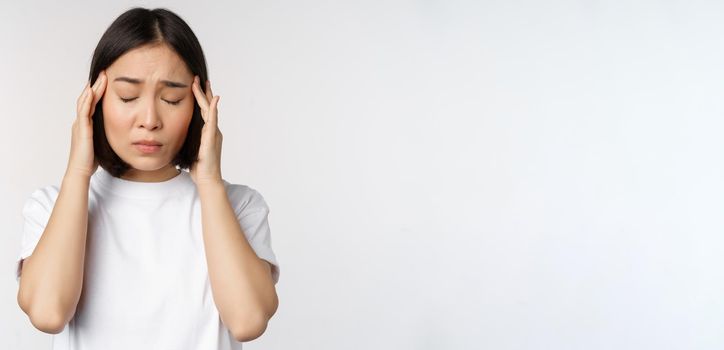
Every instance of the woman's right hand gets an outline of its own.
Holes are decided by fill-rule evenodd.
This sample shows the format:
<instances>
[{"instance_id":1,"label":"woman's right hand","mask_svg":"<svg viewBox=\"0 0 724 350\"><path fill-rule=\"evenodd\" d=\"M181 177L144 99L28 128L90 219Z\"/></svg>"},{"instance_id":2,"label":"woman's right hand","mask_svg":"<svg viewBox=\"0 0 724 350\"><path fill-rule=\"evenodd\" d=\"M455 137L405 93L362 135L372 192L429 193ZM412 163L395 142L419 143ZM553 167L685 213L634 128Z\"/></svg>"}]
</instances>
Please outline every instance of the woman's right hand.
<instances>
[{"instance_id":1,"label":"woman's right hand","mask_svg":"<svg viewBox=\"0 0 724 350\"><path fill-rule=\"evenodd\" d=\"M104 94L107 83L107 78L105 71L101 71L92 88L89 81L77 101L77 116L72 126L72 130L71 149L66 174L71 173L78 174L90 178L98 167L98 163L95 157L93 142L93 123L92 118L96 105Z\"/></svg>"}]
</instances>

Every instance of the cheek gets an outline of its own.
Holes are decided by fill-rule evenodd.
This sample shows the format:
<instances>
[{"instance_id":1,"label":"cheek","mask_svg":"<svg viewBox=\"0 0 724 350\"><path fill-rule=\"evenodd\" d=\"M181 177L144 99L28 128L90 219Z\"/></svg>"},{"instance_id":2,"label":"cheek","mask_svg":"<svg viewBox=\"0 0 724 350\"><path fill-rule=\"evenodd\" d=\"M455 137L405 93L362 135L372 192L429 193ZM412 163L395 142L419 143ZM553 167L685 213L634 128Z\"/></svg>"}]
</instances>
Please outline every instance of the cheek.
<instances>
[{"instance_id":1,"label":"cheek","mask_svg":"<svg viewBox=\"0 0 724 350\"><path fill-rule=\"evenodd\" d=\"M167 118L164 124L167 129L172 132L181 143L184 141L192 118L193 112L193 106L190 108L181 110L174 112L171 118Z\"/></svg>"},{"instance_id":2,"label":"cheek","mask_svg":"<svg viewBox=\"0 0 724 350\"><path fill-rule=\"evenodd\" d=\"M124 117L122 117L126 114L124 108L116 103L109 101L104 100L102 105L104 124L106 126L106 130L108 133L108 126L116 126L122 124Z\"/></svg>"},{"instance_id":3,"label":"cheek","mask_svg":"<svg viewBox=\"0 0 724 350\"><path fill-rule=\"evenodd\" d=\"M106 101L104 100L102 105L104 130L108 141L112 148L118 152L117 147L125 143L128 137L128 130L132 129L133 120L126 107L113 101Z\"/></svg>"},{"instance_id":4,"label":"cheek","mask_svg":"<svg viewBox=\"0 0 724 350\"><path fill-rule=\"evenodd\" d=\"M166 115L169 116L168 123L172 123L175 125L183 125L188 126L192 118L194 109L194 103L188 103L181 106L174 107L167 110Z\"/></svg>"}]
</instances>

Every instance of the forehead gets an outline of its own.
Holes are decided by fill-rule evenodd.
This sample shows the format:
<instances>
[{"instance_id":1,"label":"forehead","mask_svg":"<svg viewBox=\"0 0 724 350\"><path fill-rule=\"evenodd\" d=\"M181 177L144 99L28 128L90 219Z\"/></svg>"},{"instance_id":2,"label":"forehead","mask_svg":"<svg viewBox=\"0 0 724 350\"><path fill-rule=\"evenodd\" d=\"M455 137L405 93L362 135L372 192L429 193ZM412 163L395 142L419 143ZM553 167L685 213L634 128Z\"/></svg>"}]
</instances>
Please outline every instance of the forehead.
<instances>
[{"instance_id":1,"label":"forehead","mask_svg":"<svg viewBox=\"0 0 724 350\"><path fill-rule=\"evenodd\" d=\"M152 46L143 46L130 50L118 58L107 70L109 75L122 75L145 80L157 80L169 78L190 78L192 74L189 70L185 62L170 48L166 45L156 45Z\"/></svg>"}]
</instances>

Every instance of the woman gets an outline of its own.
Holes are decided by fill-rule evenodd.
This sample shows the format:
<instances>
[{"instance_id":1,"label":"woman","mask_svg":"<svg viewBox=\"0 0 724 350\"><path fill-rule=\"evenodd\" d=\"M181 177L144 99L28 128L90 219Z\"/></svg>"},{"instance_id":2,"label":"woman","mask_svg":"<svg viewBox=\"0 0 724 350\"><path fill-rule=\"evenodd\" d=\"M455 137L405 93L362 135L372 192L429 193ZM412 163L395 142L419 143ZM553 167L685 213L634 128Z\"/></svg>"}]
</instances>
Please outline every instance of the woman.
<instances>
[{"instance_id":1,"label":"woman","mask_svg":"<svg viewBox=\"0 0 724 350\"><path fill-rule=\"evenodd\" d=\"M218 96L213 96L201 47L190 27L177 15L165 9L134 8L120 15L104 33L94 52L88 84L77 101L77 117L73 124L70 156L61 186L45 186L33 192L23 208L24 226L22 250L17 263L18 303L36 329L53 334L53 349L242 349L242 342L260 337L279 304L275 288L279 278L279 266L272 248L268 220L269 208L261 194L249 186L229 183L222 179L220 167L222 135L217 126Z\"/></svg>"}]
</instances>

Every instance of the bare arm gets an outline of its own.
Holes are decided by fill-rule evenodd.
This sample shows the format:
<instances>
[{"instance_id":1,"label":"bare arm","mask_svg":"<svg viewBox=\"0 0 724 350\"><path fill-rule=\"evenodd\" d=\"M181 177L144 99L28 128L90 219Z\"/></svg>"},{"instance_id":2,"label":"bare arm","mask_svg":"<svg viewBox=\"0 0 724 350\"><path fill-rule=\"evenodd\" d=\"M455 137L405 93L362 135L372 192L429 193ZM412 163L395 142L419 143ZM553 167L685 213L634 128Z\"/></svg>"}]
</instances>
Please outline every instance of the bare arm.
<instances>
[{"instance_id":1,"label":"bare arm","mask_svg":"<svg viewBox=\"0 0 724 350\"><path fill-rule=\"evenodd\" d=\"M104 92L106 84L106 78L104 70L98 76L94 85L89 81L77 101L77 115L72 127L71 149L67 168L62 181L61 188L45 228L31 256L25 259L21 266L21 275L17 297L17 301L20 307L29 317L33 325L43 332L55 334L61 332L74 315L82 291L88 218L88 200L90 179L98 166L93 147L92 122L92 113Z\"/></svg>"},{"instance_id":2,"label":"bare arm","mask_svg":"<svg viewBox=\"0 0 724 350\"><path fill-rule=\"evenodd\" d=\"M242 230L227 196L223 183L207 183L199 186L202 214L202 227L208 268L213 297L221 318L224 323L238 341L250 341L260 336L265 331L268 321L276 311L279 303L271 273L271 267L268 262L257 257Z\"/></svg>"},{"instance_id":3,"label":"bare arm","mask_svg":"<svg viewBox=\"0 0 724 350\"><path fill-rule=\"evenodd\" d=\"M87 230L89 176L66 172L55 204L46 227L32 255L24 260L17 299L19 306L29 317L33 325L41 331L54 334L59 333L72 318L81 294L82 288Z\"/></svg>"}]
</instances>

